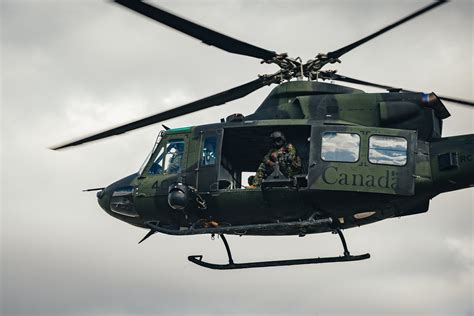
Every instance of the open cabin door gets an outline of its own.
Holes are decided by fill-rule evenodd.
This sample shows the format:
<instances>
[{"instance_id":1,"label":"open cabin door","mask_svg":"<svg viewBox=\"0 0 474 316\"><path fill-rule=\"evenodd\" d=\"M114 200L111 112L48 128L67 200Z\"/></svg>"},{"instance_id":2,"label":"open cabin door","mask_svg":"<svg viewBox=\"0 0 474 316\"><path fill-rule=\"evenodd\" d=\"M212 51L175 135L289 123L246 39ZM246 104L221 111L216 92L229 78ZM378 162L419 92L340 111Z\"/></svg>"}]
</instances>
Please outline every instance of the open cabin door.
<instances>
[{"instance_id":1,"label":"open cabin door","mask_svg":"<svg viewBox=\"0 0 474 316\"><path fill-rule=\"evenodd\" d=\"M300 124L286 125L254 124L230 126L225 127L223 135L221 157L221 162L219 170L219 178L220 188L229 190L252 189L249 179L250 176L255 176L266 155L268 155L272 149L275 150L273 142L269 135L276 131L281 132L285 137L287 144L291 144L300 160L301 166L301 171L296 175L304 179L308 171L309 141L312 126L305 121L301 121ZM225 183L230 184L225 187ZM291 186L293 185L290 178Z\"/></svg>"},{"instance_id":2,"label":"open cabin door","mask_svg":"<svg viewBox=\"0 0 474 316\"><path fill-rule=\"evenodd\" d=\"M414 195L415 184L414 180L415 162L415 154L417 138L416 131L346 126L313 126L311 136L310 166L308 177L309 189L366 192L400 195Z\"/></svg>"}]
</instances>

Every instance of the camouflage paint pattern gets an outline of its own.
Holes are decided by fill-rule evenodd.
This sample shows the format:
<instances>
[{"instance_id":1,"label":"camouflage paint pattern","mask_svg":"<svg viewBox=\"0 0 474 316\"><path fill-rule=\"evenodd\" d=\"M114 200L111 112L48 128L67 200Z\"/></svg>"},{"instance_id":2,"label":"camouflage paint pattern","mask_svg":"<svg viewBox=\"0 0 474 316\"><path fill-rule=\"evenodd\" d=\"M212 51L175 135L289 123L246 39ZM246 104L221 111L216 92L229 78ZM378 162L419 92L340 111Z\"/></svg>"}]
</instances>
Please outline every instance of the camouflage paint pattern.
<instances>
[{"instance_id":1,"label":"camouflage paint pattern","mask_svg":"<svg viewBox=\"0 0 474 316\"><path fill-rule=\"evenodd\" d=\"M318 218L331 217L337 227L346 228L367 224L395 216L404 216L428 211L430 199L441 193L470 187L474 185L474 134L442 138L442 120L450 115L435 94L411 93L365 93L359 90L330 84L295 80L276 87L253 114L240 120L164 131L160 146L173 139L183 139L185 144L181 173L148 175L147 171L156 155L157 149L142 174L135 174L114 183L98 194L100 206L112 216L131 224L145 228L145 221L158 221L166 227L186 229L200 221L214 221L222 225L238 225L303 220L312 216ZM262 189L224 187L227 183L220 180L222 160L222 141L227 132L252 128L255 133L262 129L279 129L283 126L288 130L310 129L307 157L302 157L306 162L303 184L292 187ZM359 136L359 150L356 161L347 162L323 160L322 143L325 133L340 133ZM398 165L379 164L371 162L369 145L371 137L388 136L406 140L406 160ZM186 212L174 211L167 203L168 187L174 182L181 182L198 189L200 196L207 201L207 210L190 207ZM133 186L133 200L136 216L126 216L113 211L109 205L117 188ZM204 138L213 134L218 140L216 165L203 167L199 164ZM302 233L299 231L242 232L242 233L272 235ZM329 231L334 228L325 226L304 233L315 233Z\"/></svg>"}]
</instances>

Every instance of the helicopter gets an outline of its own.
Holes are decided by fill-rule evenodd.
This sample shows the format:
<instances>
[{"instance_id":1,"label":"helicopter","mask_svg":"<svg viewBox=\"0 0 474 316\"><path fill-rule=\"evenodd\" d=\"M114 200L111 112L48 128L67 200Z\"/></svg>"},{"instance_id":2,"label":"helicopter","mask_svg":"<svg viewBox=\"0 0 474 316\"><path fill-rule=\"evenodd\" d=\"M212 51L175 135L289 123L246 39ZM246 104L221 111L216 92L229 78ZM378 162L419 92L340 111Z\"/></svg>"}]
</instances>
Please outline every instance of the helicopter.
<instances>
[{"instance_id":1,"label":"helicopter","mask_svg":"<svg viewBox=\"0 0 474 316\"><path fill-rule=\"evenodd\" d=\"M113 0L118 4L158 22L227 52L260 59L262 63L278 65L279 70L220 93L117 127L52 148L58 150L109 137L239 99L265 86L277 84L254 113L246 116L235 113L215 124L174 128L163 126L148 157L138 171L103 188L92 188L84 191L97 191L98 204L108 214L129 224L149 230L139 244L157 232L177 236L204 234L220 235L227 253L229 263L219 264L204 261L202 255L187 256L189 261L203 267L222 270L356 261L370 258L370 254L352 255L341 230L373 223L389 218L405 216L427 212L430 200L441 193L472 187L474 183L474 134L442 138L443 120L451 116L442 101L473 107L474 102L428 93L417 92L348 77L331 70L322 70L326 65L338 63L343 55L386 32L447 2L436 1L364 38L331 52L318 54L306 62L238 40L195 23L140 0ZM337 234L343 246L343 256L235 263L225 235L256 235L261 236L304 235L327 232ZM300 172L290 176L279 170L279 164L262 180L261 185L244 185L245 175L254 174L273 144L269 136L278 131L296 148L301 164ZM328 80L344 82L385 89L385 93L367 93L362 90L324 82Z\"/></svg>"}]
</instances>

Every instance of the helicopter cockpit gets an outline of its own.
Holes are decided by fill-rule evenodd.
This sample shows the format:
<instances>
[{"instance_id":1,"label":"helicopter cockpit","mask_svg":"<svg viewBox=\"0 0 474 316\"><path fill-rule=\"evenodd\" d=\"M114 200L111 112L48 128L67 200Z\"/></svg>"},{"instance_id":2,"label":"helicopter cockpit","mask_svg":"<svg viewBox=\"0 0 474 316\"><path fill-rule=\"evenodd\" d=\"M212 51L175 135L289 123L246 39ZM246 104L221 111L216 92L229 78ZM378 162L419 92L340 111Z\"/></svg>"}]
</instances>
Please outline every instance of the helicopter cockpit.
<instances>
[{"instance_id":1,"label":"helicopter cockpit","mask_svg":"<svg viewBox=\"0 0 474 316\"><path fill-rule=\"evenodd\" d=\"M163 140L163 131L161 131L152 150L146 159L139 171L139 174L143 177L147 175L172 174L177 174L181 173L184 166L182 163L184 156L185 143L184 139L176 138L178 139Z\"/></svg>"},{"instance_id":2,"label":"helicopter cockpit","mask_svg":"<svg viewBox=\"0 0 474 316\"><path fill-rule=\"evenodd\" d=\"M180 139L174 139L167 143L166 147L161 147L152 164L148 172L150 174L158 174L162 173L167 174L177 174L181 172L183 165L182 167L181 161L183 160L184 150L184 140Z\"/></svg>"}]
</instances>

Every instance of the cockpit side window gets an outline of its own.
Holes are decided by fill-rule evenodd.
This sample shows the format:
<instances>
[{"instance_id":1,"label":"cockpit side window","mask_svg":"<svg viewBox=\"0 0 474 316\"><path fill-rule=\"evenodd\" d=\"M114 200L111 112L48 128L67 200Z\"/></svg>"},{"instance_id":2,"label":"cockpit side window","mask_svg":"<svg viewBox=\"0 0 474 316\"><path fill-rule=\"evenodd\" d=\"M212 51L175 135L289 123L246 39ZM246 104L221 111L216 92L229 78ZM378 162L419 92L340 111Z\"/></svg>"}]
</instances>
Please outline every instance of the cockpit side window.
<instances>
[{"instance_id":1,"label":"cockpit side window","mask_svg":"<svg viewBox=\"0 0 474 316\"><path fill-rule=\"evenodd\" d=\"M166 153L164 159L164 170L163 168L165 174L176 174L182 172L182 166L184 154L184 139L177 139L175 140L170 140L166 147Z\"/></svg>"},{"instance_id":2,"label":"cockpit side window","mask_svg":"<svg viewBox=\"0 0 474 316\"><path fill-rule=\"evenodd\" d=\"M216 162L216 153L217 137L215 136L210 136L205 139L203 149L202 147L201 162L201 166L207 166L214 165Z\"/></svg>"},{"instance_id":3,"label":"cockpit side window","mask_svg":"<svg viewBox=\"0 0 474 316\"><path fill-rule=\"evenodd\" d=\"M181 172L182 170L183 159L184 155L185 143L183 139L173 139L175 140L170 140L161 144L157 147L152 155L153 162L148 170L148 175L167 174L176 174Z\"/></svg>"},{"instance_id":4,"label":"cockpit side window","mask_svg":"<svg viewBox=\"0 0 474 316\"><path fill-rule=\"evenodd\" d=\"M358 161L359 157L360 147L360 136L355 133L329 132L324 132L322 136L321 159L325 161L346 162L354 162Z\"/></svg>"},{"instance_id":5,"label":"cockpit side window","mask_svg":"<svg viewBox=\"0 0 474 316\"><path fill-rule=\"evenodd\" d=\"M408 144L406 139L402 137L384 136L374 135L369 138L369 161L374 164L381 164L398 166L402 166L406 165L407 161L407 150Z\"/></svg>"}]
</instances>

